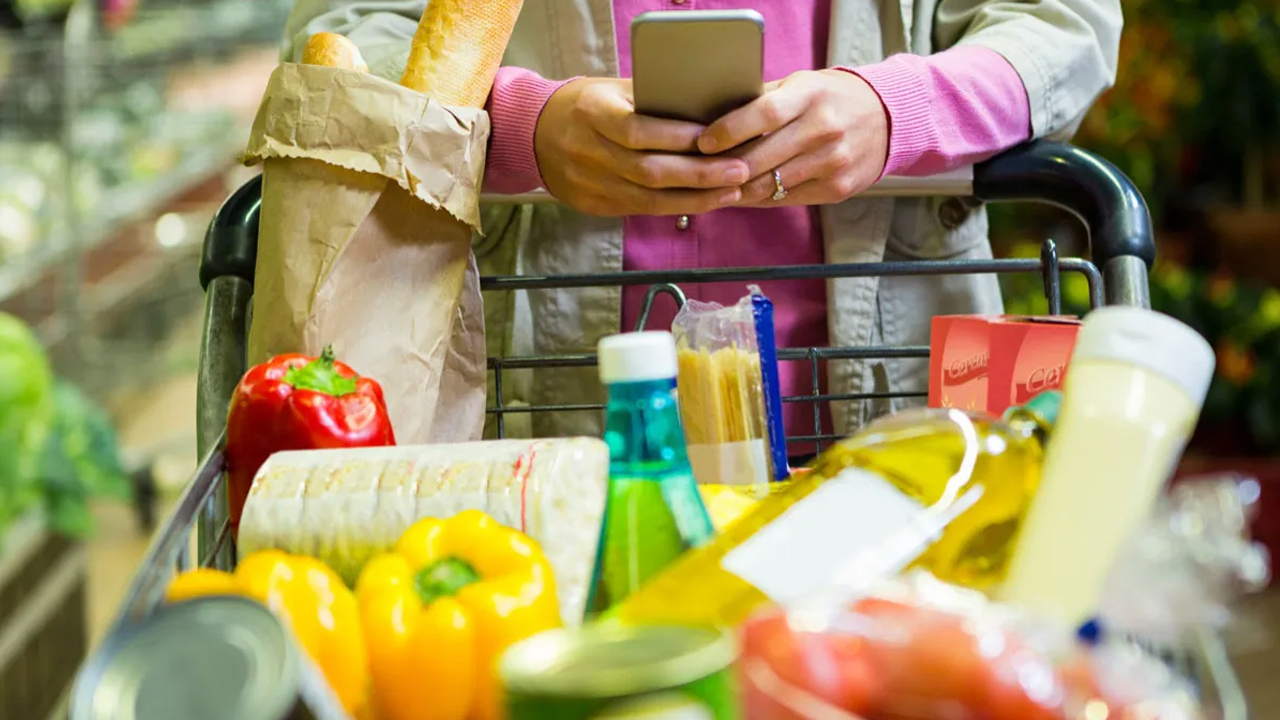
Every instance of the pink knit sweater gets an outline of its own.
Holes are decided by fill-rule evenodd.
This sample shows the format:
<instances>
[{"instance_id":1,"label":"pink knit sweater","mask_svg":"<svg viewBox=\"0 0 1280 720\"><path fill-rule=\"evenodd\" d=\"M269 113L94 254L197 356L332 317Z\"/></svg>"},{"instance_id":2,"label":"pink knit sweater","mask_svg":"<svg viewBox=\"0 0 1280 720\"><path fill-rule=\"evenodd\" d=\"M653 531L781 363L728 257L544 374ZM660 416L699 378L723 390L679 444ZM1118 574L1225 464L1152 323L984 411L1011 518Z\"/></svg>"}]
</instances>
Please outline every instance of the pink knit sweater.
<instances>
[{"instance_id":1,"label":"pink knit sweater","mask_svg":"<svg viewBox=\"0 0 1280 720\"><path fill-rule=\"evenodd\" d=\"M845 69L862 77L879 94L891 127L884 175L928 175L971 164L1030 138L1028 98L1019 76L1000 54L977 46L959 46L930 56L896 55L876 64ZM815 207L729 208L692 218L632 217L624 219L624 268L630 270L818 264L824 261L821 227ZM549 80L522 68L508 67L500 70L488 107L494 124L486 172L486 190L505 193L526 192L543 186L534 151L534 131L543 105L565 81ZM829 3L819 0L753 3L765 19L765 81L825 66ZM821 346L827 344L826 285L823 281L761 282L763 290L775 304L778 347ZM621 76L630 77L629 23L638 13L658 9L729 9L743 6L741 0L613 0ZM784 397L812 394L813 379L808 363L783 364L781 381ZM746 290L740 284L684 287L690 297L732 305ZM814 433L812 408L803 402L785 405L788 436ZM639 315L645 288L627 288L623 297L622 328L632 330ZM650 329L668 328L675 311L668 302L658 304L648 319Z\"/></svg>"}]
</instances>

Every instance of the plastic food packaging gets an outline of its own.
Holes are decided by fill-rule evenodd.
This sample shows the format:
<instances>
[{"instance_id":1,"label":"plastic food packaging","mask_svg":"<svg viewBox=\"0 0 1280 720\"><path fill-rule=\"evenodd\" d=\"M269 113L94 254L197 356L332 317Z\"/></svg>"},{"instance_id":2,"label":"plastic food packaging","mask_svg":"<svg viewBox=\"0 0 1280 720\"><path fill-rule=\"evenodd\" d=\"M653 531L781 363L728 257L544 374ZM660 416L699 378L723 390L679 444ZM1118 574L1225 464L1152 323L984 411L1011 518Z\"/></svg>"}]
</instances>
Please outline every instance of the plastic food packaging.
<instances>
[{"instance_id":1,"label":"plastic food packaging","mask_svg":"<svg viewBox=\"0 0 1280 720\"><path fill-rule=\"evenodd\" d=\"M781 449L781 462L772 456L770 419L766 401L766 376L772 380L768 386L775 395L778 389L776 349L770 348L771 365L764 367L756 322L767 330L767 341L772 343L772 307L754 285L750 293L733 306L689 300L672 321L679 363L678 382L682 420L685 430L690 462L699 483L733 485L752 489L758 495L766 494L769 481L786 477L785 444ZM774 413L780 423L780 407Z\"/></svg>"},{"instance_id":2,"label":"plastic food packaging","mask_svg":"<svg viewBox=\"0 0 1280 720\"><path fill-rule=\"evenodd\" d=\"M576 625L582 618L604 511L609 461L608 447L598 439L566 438L537 441L509 440L439 445L286 452L274 454L259 470L246 501L239 530L238 551L241 557L257 549L271 548L316 557L328 564L349 584L353 584L364 564L377 553L390 549L411 524L423 517L448 518L465 509L482 510L504 525L524 532L540 544L555 572L563 620Z\"/></svg>"},{"instance_id":3,"label":"plastic food packaging","mask_svg":"<svg viewBox=\"0 0 1280 720\"><path fill-rule=\"evenodd\" d=\"M1230 617L1230 605L1239 595L1263 589L1270 579L1269 554L1264 546L1249 539L1249 523L1256 508L1260 488L1255 480L1231 474L1189 478L1175 486L1159 502L1155 511L1123 547L1105 582L1098 617L1109 632L1138 636L1151 643L1169 646L1184 645L1198 630L1222 631Z\"/></svg>"},{"instance_id":4,"label":"plastic food packaging","mask_svg":"<svg viewBox=\"0 0 1280 720\"><path fill-rule=\"evenodd\" d=\"M1086 646L1064 627L1034 624L1008 606L992 603L979 593L944 584L923 572L878 585L856 599L835 603L823 599L789 610L774 607L755 615L744 627L740 666L746 720L1078 720L1086 717L1122 720L1195 720L1203 716L1189 684L1155 659L1126 644Z\"/></svg>"}]
</instances>

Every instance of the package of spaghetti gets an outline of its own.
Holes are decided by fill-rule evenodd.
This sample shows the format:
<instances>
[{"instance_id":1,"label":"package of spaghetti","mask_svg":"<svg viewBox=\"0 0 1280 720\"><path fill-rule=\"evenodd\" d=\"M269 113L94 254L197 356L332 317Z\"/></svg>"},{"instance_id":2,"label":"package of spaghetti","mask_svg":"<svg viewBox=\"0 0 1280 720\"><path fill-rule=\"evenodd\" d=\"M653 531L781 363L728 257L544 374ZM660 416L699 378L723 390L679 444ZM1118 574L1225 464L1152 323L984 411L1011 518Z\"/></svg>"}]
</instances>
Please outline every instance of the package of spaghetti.
<instances>
[{"instance_id":1,"label":"package of spaghetti","mask_svg":"<svg viewBox=\"0 0 1280 720\"><path fill-rule=\"evenodd\" d=\"M781 461L773 459L766 388L778 392L776 352L772 347L771 306L767 306L770 363L763 363L757 325L757 297L766 300L754 285L743 299L729 307L690 299L672 322L679 360L678 389L691 466L699 483L709 485L732 485L759 495L767 492L771 478L786 476L785 446L779 446Z\"/></svg>"}]
</instances>

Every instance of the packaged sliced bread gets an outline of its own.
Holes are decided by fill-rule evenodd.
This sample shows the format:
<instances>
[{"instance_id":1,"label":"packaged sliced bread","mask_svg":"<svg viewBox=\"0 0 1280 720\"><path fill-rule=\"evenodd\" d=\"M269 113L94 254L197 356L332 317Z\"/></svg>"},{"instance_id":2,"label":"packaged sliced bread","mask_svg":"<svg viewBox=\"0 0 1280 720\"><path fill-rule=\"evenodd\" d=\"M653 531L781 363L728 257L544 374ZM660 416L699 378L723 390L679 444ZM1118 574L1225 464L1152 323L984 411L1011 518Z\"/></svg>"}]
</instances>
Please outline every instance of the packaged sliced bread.
<instances>
[{"instance_id":1,"label":"packaged sliced bread","mask_svg":"<svg viewBox=\"0 0 1280 720\"><path fill-rule=\"evenodd\" d=\"M555 572L562 613L566 624L577 624L582 617L605 505L609 459L607 446L599 439L567 438L542 440L506 440L437 445L284 452L273 455L259 470L246 500L239 529L238 550L241 557L255 550L273 548L316 557L327 563L351 585L373 554L390 548L413 522L424 517L446 518L466 509L482 510L505 525L527 533L541 545Z\"/></svg>"}]
</instances>

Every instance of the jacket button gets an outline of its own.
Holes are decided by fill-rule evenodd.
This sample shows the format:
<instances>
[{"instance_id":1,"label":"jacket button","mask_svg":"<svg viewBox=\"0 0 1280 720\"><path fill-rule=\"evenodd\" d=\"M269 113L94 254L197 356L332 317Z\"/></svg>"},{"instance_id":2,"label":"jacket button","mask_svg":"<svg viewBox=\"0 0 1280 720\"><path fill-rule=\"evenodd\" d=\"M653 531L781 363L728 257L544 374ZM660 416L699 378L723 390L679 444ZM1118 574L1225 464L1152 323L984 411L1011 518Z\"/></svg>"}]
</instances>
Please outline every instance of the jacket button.
<instances>
[{"instance_id":1,"label":"jacket button","mask_svg":"<svg viewBox=\"0 0 1280 720\"><path fill-rule=\"evenodd\" d=\"M690 217L686 215L681 215L676 222L676 229L680 231L686 231L690 226L691 222Z\"/></svg>"},{"instance_id":2,"label":"jacket button","mask_svg":"<svg viewBox=\"0 0 1280 720\"><path fill-rule=\"evenodd\" d=\"M946 230L954 230L964 223L970 213L970 208L959 198L950 198L942 202L938 209L938 217L941 224Z\"/></svg>"}]
</instances>

